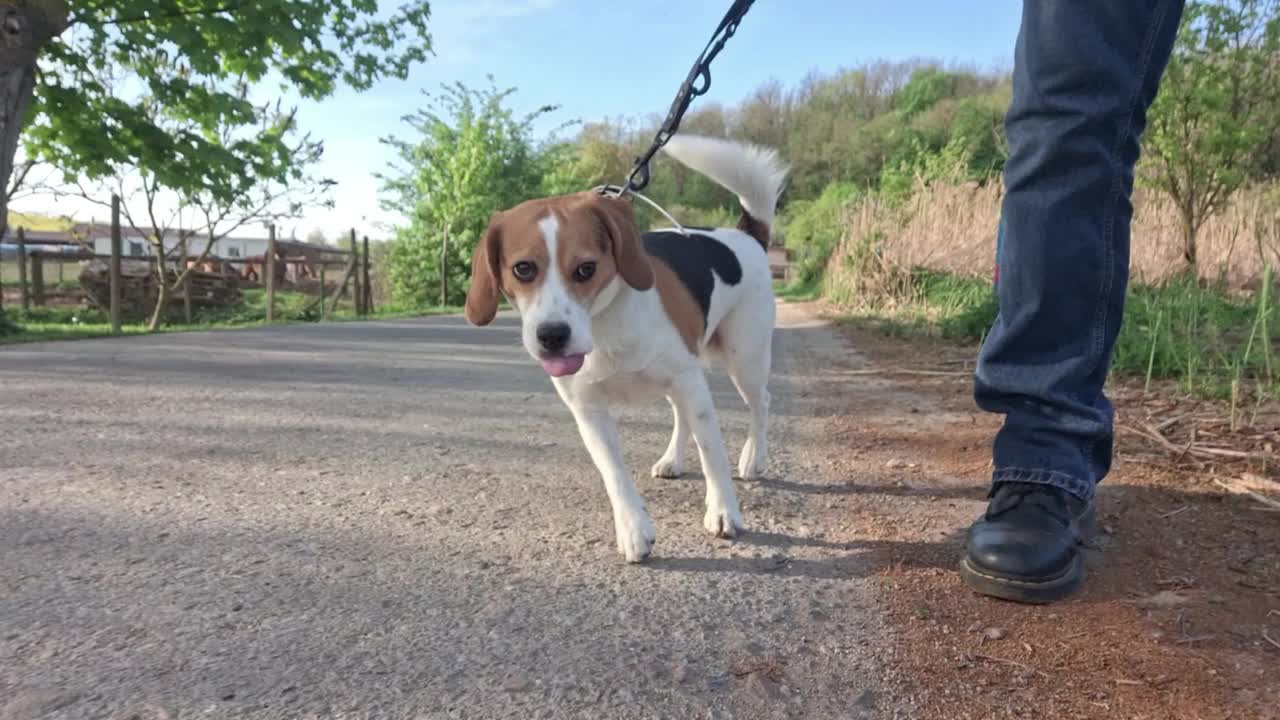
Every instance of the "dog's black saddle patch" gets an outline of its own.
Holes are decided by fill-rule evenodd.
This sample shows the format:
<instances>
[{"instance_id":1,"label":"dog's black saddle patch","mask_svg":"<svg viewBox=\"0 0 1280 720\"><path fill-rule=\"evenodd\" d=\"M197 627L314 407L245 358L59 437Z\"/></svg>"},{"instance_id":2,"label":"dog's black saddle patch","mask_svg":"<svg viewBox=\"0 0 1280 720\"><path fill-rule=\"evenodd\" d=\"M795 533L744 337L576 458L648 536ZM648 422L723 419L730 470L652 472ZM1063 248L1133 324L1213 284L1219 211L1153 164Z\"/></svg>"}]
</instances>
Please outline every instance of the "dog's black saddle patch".
<instances>
[{"instance_id":1,"label":"dog's black saddle patch","mask_svg":"<svg viewBox=\"0 0 1280 720\"><path fill-rule=\"evenodd\" d=\"M643 242L649 254L665 262L688 289L699 304L705 321L709 311L715 276L728 285L737 285L742 279L742 269L737 257L729 247L712 237L692 232L687 236L675 231L662 230L643 234Z\"/></svg>"}]
</instances>

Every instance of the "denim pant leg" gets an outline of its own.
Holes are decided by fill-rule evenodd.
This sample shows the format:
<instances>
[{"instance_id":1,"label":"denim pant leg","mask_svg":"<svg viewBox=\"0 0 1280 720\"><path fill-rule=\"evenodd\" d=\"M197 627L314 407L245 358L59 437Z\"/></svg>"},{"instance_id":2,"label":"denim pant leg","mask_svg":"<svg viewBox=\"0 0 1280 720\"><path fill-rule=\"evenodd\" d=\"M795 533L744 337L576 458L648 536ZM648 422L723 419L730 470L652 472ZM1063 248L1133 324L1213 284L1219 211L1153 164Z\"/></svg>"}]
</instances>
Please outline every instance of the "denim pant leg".
<instances>
[{"instance_id":1,"label":"denim pant leg","mask_svg":"<svg viewBox=\"0 0 1280 720\"><path fill-rule=\"evenodd\" d=\"M979 354L974 395L980 408L1006 416L993 444L994 481L1046 482L1087 500L1111 467L1114 411L1103 390L1123 312L1128 276L1131 195L1141 133L1178 31L1183 0L1024 0L1022 21L1016 45L1012 100L1005 121L1009 145L997 262L999 314Z\"/></svg>"}]
</instances>

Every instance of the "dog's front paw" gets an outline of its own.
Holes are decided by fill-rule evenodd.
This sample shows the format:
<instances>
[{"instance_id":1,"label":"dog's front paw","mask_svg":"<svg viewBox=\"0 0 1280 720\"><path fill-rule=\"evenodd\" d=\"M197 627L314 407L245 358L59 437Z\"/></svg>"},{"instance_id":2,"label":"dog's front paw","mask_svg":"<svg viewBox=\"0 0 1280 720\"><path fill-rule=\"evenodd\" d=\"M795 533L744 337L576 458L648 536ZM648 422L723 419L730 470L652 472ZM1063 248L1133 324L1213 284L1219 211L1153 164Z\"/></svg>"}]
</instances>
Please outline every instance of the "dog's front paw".
<instances>
[{"instance_id":1,"label":"dog's front paw","mask_svg":"<svg viewBox=\"0 0 1280 720\"><path fill-rule=\"evenodd\" d=\"M677 460L664 455L652 468L652 476L656 478L675 479L681 477L683 473L682 464Z\"/></svg>"},{"instance_id":2,"label":"dog's front paw","mask_svg":"<svg viewBox=\"0 0 1280 720\"><path fill-rule=\"evenodd\" d=\"M731 507L721 503L714 503L709 505L704 518L704 526L708 532L718 538L729 539L734 538L746 528L740 512L737 507Z\"/></svg>"},{"instance_id":3,"label":"dog's front paw","mask_svg":"<svg viewBox=\"0 0 1280 720\"><path fill-rule=\"evenodd\" d=\"M615 525L618 549L628 563L639 563L649 557L656 539L656 530L651 520L643 510L635 513L620 514L615 517Z\"/></svg>"}]
</instances>

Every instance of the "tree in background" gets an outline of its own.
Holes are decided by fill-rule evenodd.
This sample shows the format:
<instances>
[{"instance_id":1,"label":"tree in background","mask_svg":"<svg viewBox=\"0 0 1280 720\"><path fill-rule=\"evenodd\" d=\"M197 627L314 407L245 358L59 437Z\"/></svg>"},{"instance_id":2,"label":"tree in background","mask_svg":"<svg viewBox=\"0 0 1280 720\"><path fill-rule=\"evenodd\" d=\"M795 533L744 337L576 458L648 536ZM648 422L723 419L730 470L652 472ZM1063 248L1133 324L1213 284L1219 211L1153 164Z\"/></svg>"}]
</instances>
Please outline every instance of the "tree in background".
<instances>
[{"instance_id":1,"label":"tree in background","mask_svg":"<svg viewBox=\"0 0 1280 720\"><path fill-rule=\"evenodd\" d=\"M188 194L209 193L225 202L244 192L244 186L270 170L283 180L289 149L274 130L252 132L259 117L240 91L245 86L295 91L308 100L330 97L341 84L362 91L384 77L404 78L412 64L424 60L431 44L426 26L430 8L425 0L409 0L382 18L376 0L249 0L245 2L192 2L188 0L20 0L0 5L4 50L0 62L0 181L9 186L20 135L29 159L47 162L71 178L103 179L121 165L135 166L159 178L165 186ZM195 127L166 128L144 105L150 98L171 116L190 120ZM104 67L136 91L130 99L102 81ZM216 128L239 125L247 132L229 145L221 143ZM0 200L0 222L7 216L7 198Z\"/></svg>"},{"instance_id":2,"label":"tree in background","mask_svg":"<svg viewBox=\"0 0 1280 720\"><path fill-rule=\"evenodd\" d=\"M155 98L141 98L140 105L160 128L171 134L203 133L221 147L237 145L245 149L255 149L242 138L269 138L255 148L265 159L249 168L250 175L229 195L208 190L193 190L172 182L172 177L146 165L113 164L110 180L86 186L83 182L75 183L80 197L109 209L111 195L120 196L122 221L147 240L154 263L157 297L148 320L148 329L154 331L164 322L170 298L182 287L191 271L208 256L216 242L242 229L299 217L305 208L333 205L328 193L335 181L311 174L323 155L323 144L298 131L295 109L284 110L279 102L254 106L255 129L247 134L240 124L220 120L209 130L193 119L175 116ZM183 250L196 263L171 273L171 264ZM248 85L240 86L238 98L247 102Z\"/></svg>"},{"instance_id":3,"label":"tree in background","mask_svg":"<svg viewBox=\"0 0 1280 720\"><path fill-rule=\"evenodd\" d=\"M543 183L544 165L533 137L533 123L556 108L548 105L520 117L504 104L516 89L497 90L492 84L487 90L473 90L460 83L445 87L443 94L431 99L430 106L403 118L415 135L410 141L388 136L382 141L394 149L400 163L381 176L384 208L406 215L409 224L396 229L388 273L395 300L410 305L434 304L441 299L442 262L445 269L445 302L460 303L465 296L472 250L484 231L493 212L536 196Z\"/></svg>"},{"instance_id":4,"label":"tree in background","mask_svg":"<svg viewBox=\"0 0 1280 720\"><path fill-rule=\"evenodd\" d=\"M1207 219L1227 205L1233 193L1265 171L1271 156L1265 151L1280 133L1280 4L1274 0L1228 0L1224 2L1189 2L1160 91L1149 113L1149 124L1144 137L1144 179L1168 195L1180 211L1183 255L1190 271L1198 267L1197 234Z\"/></svg>"},{"instance_id":5,"label":"tree in background","mask_svg":"<svg viewBox=\"0 0 1280 720\"><path fill-rule=\"evenodd\" d=\"M243 2L193 2L189 0L17 0L0 5L0 142L0 187L11 188L18 143L23 138L26 160L50 164L71 180L108 178L120 166L134 166L168 188L185 195L205 195L223 204L235 202L263 177L287 182L292 151L280 129L257 127L259 116L240 90L269 87L276 94L292 90L308 100L329 97L342 85L361 92L385 77L405 78L411 65L424 60L430 48L427 0L406 0L392 12L380 12L377 0L247 0ZM143 105L151 98L171 117L191 122L168 128ZM100 80L106 70L136 93L122 95ZM0 200L0 234L7 228L7 193ZM231 143L223 143L218 128L241 127Z\"/></svg>"}]
</instances>

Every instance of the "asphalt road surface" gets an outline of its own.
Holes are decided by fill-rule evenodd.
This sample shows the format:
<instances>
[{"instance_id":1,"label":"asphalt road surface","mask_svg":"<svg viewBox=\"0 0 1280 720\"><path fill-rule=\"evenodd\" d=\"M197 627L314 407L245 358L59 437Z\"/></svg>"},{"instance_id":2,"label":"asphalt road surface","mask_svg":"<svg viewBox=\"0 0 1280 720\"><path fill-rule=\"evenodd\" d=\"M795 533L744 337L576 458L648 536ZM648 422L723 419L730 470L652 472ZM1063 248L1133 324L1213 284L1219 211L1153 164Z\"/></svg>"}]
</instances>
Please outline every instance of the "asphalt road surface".
<instances>
[{"instance_id":1,"label":"asphalt road surface","mask_svg":"<svg viewBox=\"0 0 1280 720\"><path fill-rule=\"evenodd\" d=\"M841 391L828 372L846 353L830 329L783 305L776 341L769 478L738 485L749 532L733 543L712 538L701 529L703 485L692 448L690 476L679 480L652 479L648 470L665 448L671 421L665 402L620 413L627 454L659 533L652 560L628 566L616 552L608 500L575 428L544 373L521 350L513 316L479 330L454 317L311 325L0 347L0 719L371 718L890 718L878 660L885 645L858 548L833 540L839 516L824 494L818 458L829 449L811 419ZM731 458L736 459L748 426L743 404L722 373L712 375Z\"/></svg>"}]
</instances>

